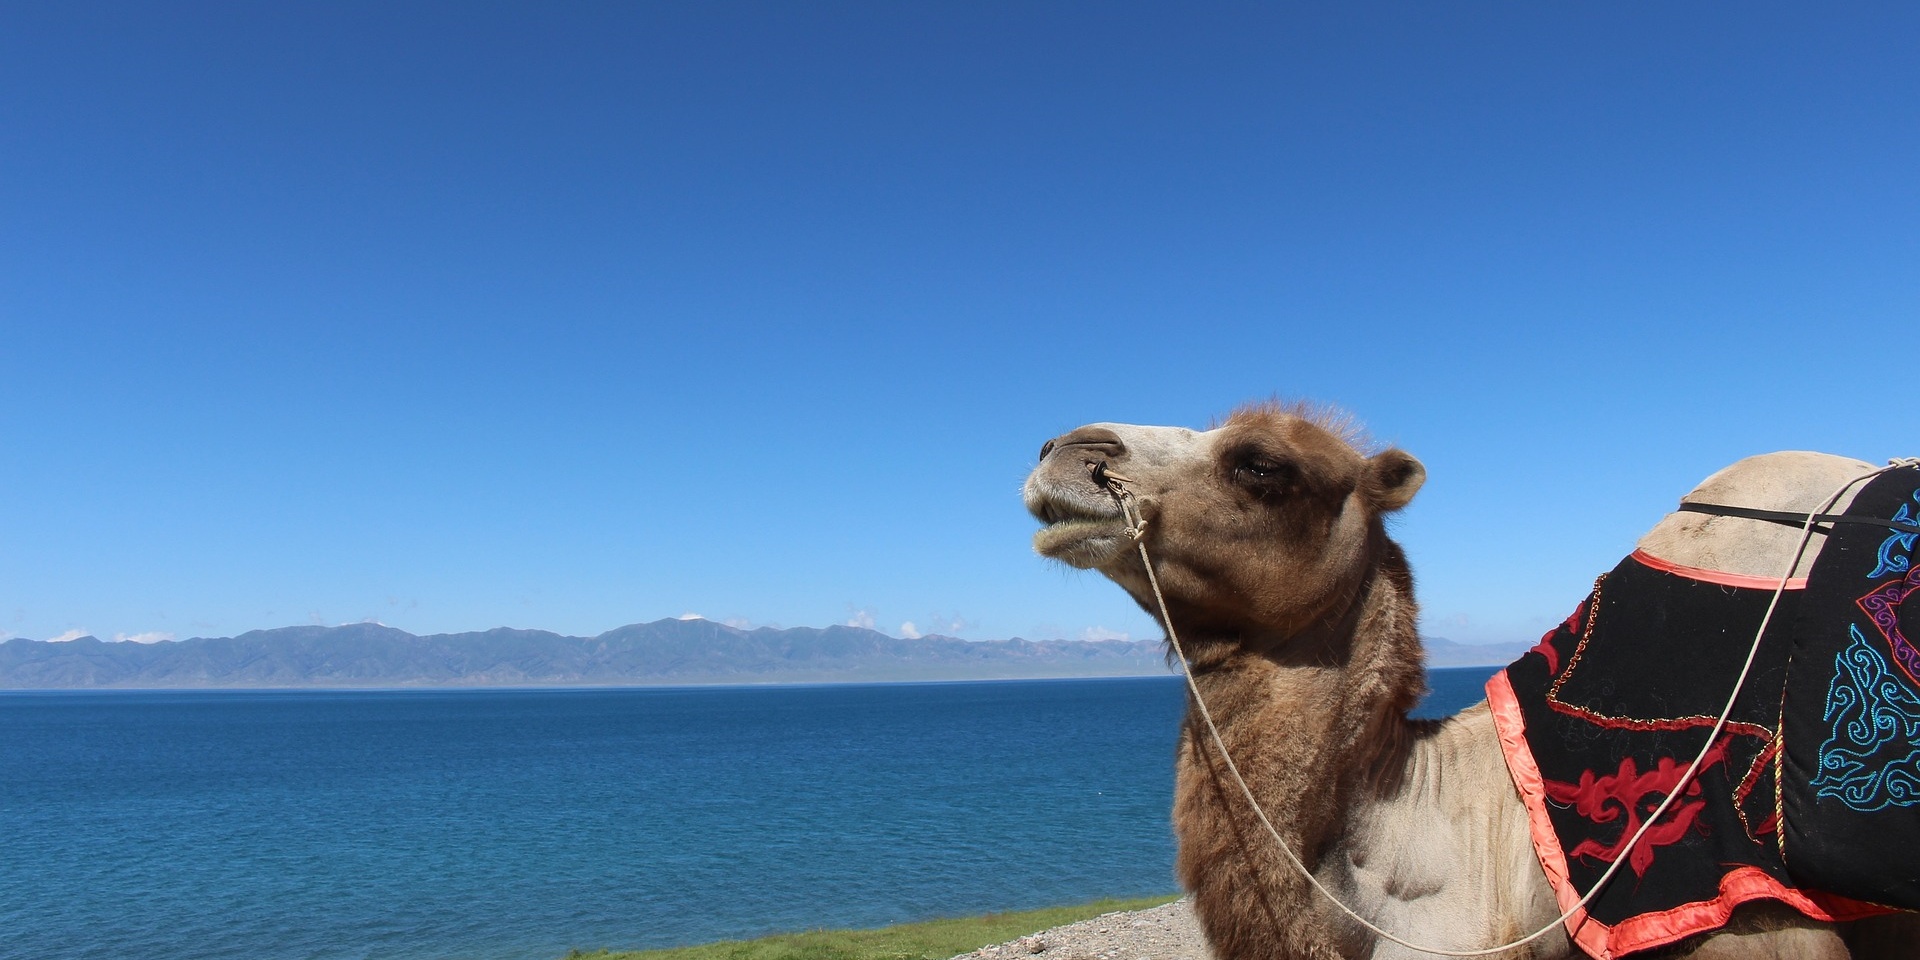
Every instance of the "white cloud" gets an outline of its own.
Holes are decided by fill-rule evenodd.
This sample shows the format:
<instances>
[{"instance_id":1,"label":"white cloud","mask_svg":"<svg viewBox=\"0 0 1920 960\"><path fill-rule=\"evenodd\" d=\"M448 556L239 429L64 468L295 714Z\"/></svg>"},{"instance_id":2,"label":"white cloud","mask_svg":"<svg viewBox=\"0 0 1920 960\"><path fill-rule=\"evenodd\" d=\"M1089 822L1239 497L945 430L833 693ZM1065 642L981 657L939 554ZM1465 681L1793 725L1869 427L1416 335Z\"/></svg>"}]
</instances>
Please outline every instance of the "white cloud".
<instances>
[{"instance_id":1,"label":"white cloud","mask_svg":"<svg viewBox=\"0 0 1920 960\"><path fill-rule=\"evenodd\" d=\"M133 634L118 633L114 634L114 642L127 642L147 644L174 641L175 633L163 631L151 631Z\"/></svg>"},{"instance_id":2,"label":"white cloud","mask_svg":"<svg viewBox=\"0 0 1920 960\"><path fill-rule=\"evenodd\" d=\"M721 623L725 625L736 629L747 630L753 628L753 623L749 619L742 617L730 617L722 620Z\"/></svg>"},{"instance_id":3,"label":"white cloud","mask_svg":"<svg viewBox=\"0 0 1920 960\"><path fill-rule=\"evenodd\" d=\"M899 635L906 639L919 639L922 635L913 621L905 621L900 626L899 631Z\"/></svg>"},{"instance_id":4,"label":"white cloud","mask_svg":"<svg viewBox=\"0 0 1920 960\"><path fill-rule=\"evenodd\" d=\"M682 621L699 620L708 619L701 614L694 612L686 612L675 618Z\"/></svg>"},{"instance_id":5,"label":"white cloud","mask_svg":"<svg viewBox=\"0 0 1920 960\"><path fill-rule=\"evenodd\" d=\"M1101 626L1093 626L1083 629L1080 633L1078 639L1085 641L1111 641L1116 640L1125 641L1133 639L1129 632L1112 630Z\"/></svg>"},{"instance_id":6,"label":"white cloud","mask_svg":"<svg viewBox=\"0 0 1920 960\"><path fill-rule=\"evenodd\" d=\"M49 638L47 642L67 642L72 641L84 636L88 635L86 631L79 629L71 629L55 637Z\"/></svg>"},{"instance_id":7,"label":"white cloud","mask_svg":"<svg viewBox=\"0 0 1920 960\"><path fill-rule=\"evenodd\" d=\"M850 616L845 625L858 628L873 629L876 623L875 616L875 608L850 608Z\"/></svg>"}]
</instances>

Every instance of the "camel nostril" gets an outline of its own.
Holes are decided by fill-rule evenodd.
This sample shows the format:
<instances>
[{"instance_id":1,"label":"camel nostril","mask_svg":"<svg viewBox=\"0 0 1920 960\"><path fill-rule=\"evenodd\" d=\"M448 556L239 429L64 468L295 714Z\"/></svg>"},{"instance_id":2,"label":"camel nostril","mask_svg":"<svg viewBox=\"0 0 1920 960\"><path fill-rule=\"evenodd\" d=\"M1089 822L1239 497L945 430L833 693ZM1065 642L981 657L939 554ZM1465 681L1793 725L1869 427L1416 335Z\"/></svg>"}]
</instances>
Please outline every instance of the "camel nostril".
<instances>
[{"instance_id":1,"label":"camel nostril","mask_svg":"<svg viewBox=\"0 0 1920 960\"><path fill-rule=\"evenodd\" d=\"M1074 447L1090 463L1094 458L1121 461L1127 454L1127 447L1118 434L1110 429L1098 426L1088 426L1079 428L1050 442L1047 446L1049 452L1057 448Z\"/></svg>"},{"instance_id":2,"label":"camel nostril","mask_svg":"<svg viewBox=\"0 0 1920 960\"><path fill-rule=\"evenodd\" d=\"M1039 460L1044 461L1055 447L1055 441L1049 440L1043 444L1039 456Z\"/></svg>"}]
</instances>

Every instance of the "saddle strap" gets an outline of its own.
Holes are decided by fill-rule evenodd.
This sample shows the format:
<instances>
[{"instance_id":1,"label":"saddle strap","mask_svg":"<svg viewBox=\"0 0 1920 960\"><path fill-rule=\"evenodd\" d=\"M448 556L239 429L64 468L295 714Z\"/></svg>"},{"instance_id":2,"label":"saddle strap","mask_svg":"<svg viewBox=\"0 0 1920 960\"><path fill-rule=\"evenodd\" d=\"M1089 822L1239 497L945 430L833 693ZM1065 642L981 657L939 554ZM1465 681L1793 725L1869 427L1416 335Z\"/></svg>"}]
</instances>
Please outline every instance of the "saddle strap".
<instances>
[{"instance_id":1,"label":"saddle strap","mask_svg":"<svg viewBox=\"0 0 1920 960\"><path fill-rule=\"evenodd\" d=\"M1767 510L1709 503L1681 502L1677 511L1727 516L1773 522L1797 528L1805 528L1810 514ZM1879 526L1910 534L1920 534L1920 524L1909 523L1863 516L1827 514L1814 514L1810 517L1815 524L1850 523ZM1826 534L1832 531L1816 528L1816 532Z\"/></svg>"}]
</instances>

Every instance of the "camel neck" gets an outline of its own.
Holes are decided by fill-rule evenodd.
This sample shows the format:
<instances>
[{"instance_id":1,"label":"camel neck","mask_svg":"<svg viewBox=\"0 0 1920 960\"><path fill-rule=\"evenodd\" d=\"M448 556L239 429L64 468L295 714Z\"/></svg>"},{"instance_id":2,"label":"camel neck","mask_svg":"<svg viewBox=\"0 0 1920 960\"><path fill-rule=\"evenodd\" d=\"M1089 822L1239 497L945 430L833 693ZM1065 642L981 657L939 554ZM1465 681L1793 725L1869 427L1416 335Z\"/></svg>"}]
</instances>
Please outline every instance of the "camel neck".
<instances>
[{"instance_id":1,"label":"camel neck","mask_svg":"<svg viewBox=\"0 0 1920 960\"><path fill-rule=\"evenodd\" d=\"M1341 831L1326 842L1317 871L1324 882L1342 891L1350 907L1390 930L1421 932L1423 942L1460 949L1476 948L1507 941L1550 922L1559 910L1534 861L1525 809L1513 791L1487 706L1484 702L1443 721L1408 721L1367 782L1356 783L1346 796L1347 812ZM1512 955L1514 959L1565 955L1565 939L1558 933Z\"/></svg>"},{"instance_id":2,"label":"camel neck","mask_svg":"<svg viewBox=\"0 0 1920 960\"><path fill-rule=\"evenodd\" d=\"M1351 610L1343 617L1345 636L1330 637L1310 651L1296 643L1260 651L1218 640L1211 647L1225 654L1195 680L1218 725L1222 741L1280 835L1314 870L1350 836L1354 811L1367 807L1381 764L1406 757L1419 729L1405 715L1424 686L1410 580L1396 546L1391 548L1362 582ZM1190 709L1182 746L1175 818L1181 837L1180 873L1202 904L1214 901L1203 891L1261 891L1263 919L1295 943L1316 944L1334 956L1360 956L1365 939L1316 895L1267 835L1229 775L1194 710ZM1203 914L1212 936L1235 936L1233 923L1211 921Z\"/></svg>"}]
</instances>

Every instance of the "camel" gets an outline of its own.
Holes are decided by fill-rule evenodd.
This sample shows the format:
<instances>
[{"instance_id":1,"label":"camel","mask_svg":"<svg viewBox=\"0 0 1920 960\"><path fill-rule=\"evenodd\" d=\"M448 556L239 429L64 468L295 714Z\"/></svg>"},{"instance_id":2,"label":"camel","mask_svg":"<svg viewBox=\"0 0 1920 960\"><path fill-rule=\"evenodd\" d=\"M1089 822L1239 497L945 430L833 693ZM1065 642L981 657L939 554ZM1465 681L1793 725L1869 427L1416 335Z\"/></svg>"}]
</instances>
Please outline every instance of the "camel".
<instances>
[{"instance_id":1,"label":"camel","mask_svg":"<svg viewBox=\"0 0 1920 960\"><path fill-rule=\"evenodd\" d=\"M1561 912L1531 845L1525 808L1509 776L1485 701L1443 722L1408 718L1425 687L1412 574L1402 550L1387 533L1382 518L1408 504L1426 479L1423 464L1397 448L1373 451L1350 420L1322 409L1272 404L1246 408L1208 430L1104 423L1083 426L1047 442L1022 494L1043 527L1033 540L1038 554L1111 578L1164 627L1170 619L1225 745L1272 822L1324 884L1370 921L1413 942L1456 950L1496 947L1551 924ZM1344 960L1431 957L1382 939L1338 912L1286 861L1228 776L1190 701L1176 762L1177 867L1218 960ZM1744 904L1725 928L1644 955L1664 958L1837 960L1920 956L1920 914L1899 914L1847 924L1821 924L1769 901ZM1640 547L1678 564L1778 577L1800 532L1760 521L1675 513L1648 532ZM1746 459L1707 479L1694 497L1801 513L1816 508L1844 481L1873 469L1861 461L1817 454L1785 453ZM1131 492L1168 613L1163 620L1113 484ZM1587 957L1559 930L1498 955L1509 960ZM1824 541L1817 533L1798 577Z\"/></svg>"}]
</instances>

